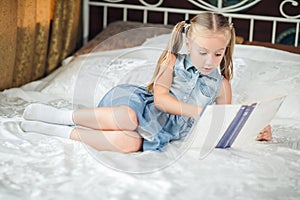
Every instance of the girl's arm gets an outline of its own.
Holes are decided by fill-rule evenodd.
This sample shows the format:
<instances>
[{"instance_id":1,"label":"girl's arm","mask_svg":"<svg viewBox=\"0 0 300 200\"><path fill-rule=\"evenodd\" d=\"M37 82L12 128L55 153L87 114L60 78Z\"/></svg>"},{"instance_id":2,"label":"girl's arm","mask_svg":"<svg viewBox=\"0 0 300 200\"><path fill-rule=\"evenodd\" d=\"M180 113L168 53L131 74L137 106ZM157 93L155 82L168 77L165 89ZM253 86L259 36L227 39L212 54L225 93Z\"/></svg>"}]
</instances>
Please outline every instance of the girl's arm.
<instances>
[{"instance_id":1,"label":"girl's arm","mask_svg":"<svg viewBox=\"0 0 300 200\"><path fill-rule=\"evenodd\" d=\"M159 75L154 85L154 103L155 105L158 109L170 114L178 115L195 118L199 115L202 109L203 108L192 104L185 103L178 100L169 94L169 91L172 83L173 77L173 73L174 65L176 60L176 56L172 54L171 59L169 63L163 63L160 70Z\"/></svg>"},{"instance_id":2,"label":"girl's arm","mask_svg":"<svg viewBox=\"0 0 300 200\"><path fill-rule=\"evenodd\" d=\"M225 78L222 79L222 84L217 97L216 100L216 104L231 104L232 98L232 94L231 85L229 81Z\"/></svg>"}]
</instances>

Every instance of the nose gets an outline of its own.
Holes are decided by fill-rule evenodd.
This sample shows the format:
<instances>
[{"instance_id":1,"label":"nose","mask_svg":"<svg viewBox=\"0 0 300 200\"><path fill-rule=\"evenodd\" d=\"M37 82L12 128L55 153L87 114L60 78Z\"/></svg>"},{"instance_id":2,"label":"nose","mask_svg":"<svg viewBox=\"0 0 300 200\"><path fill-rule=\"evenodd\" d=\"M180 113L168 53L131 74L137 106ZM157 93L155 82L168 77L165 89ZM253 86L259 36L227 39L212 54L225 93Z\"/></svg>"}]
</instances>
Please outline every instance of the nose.
<instances>
[{"instance_id":1,"label":"nose","mask_svg":"<svg viewBox=\"0 0 300 200\"><path fill-rule=\"evenodd\" d=\"M206 64L209 65L214 65L214 60L212 55L208 54L206 61Z\"/></svg>"}]
</instances>

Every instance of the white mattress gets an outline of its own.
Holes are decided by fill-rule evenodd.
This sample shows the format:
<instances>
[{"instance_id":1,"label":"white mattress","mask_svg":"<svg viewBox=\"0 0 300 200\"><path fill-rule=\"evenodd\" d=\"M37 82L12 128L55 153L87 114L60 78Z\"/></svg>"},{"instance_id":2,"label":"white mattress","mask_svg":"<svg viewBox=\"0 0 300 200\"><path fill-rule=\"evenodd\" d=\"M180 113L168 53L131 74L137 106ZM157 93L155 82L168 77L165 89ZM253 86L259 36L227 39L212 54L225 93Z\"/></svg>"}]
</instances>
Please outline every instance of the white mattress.
<instances>
[{"instance_id":1,"label":"white mattress","mask_svg":"<svg viewBox=\"0 0 300 200\"><path fill-rule=\"evenodd\" d=\"M248 102L261 99L281 93L287 94L287 98L272 123L273 131L273 139L268 142L249 141L250 145L244 148L223 150L215 148L205 159L200 159L198 149L182 148L184 141L171 143L165 152L142 152L131 154L124 154L109 152L99 152L79 142L32 133L23 133L19 126L25 106L33 102L40 102L64 109L96 106L102 96L114 85L124 83L146 84L150 80L155 64L168 35L164 35L149 39L142 46L114 51L93 53L75 58L67 58L62 67L44 79L30 83L22 87L9 89L0 93L0 199L153 199L298 199L300 195L300 102L300 55L262 47L237 45L234 53L235 73L232 82L234 103Z\"/></svg>"}]
</instances>

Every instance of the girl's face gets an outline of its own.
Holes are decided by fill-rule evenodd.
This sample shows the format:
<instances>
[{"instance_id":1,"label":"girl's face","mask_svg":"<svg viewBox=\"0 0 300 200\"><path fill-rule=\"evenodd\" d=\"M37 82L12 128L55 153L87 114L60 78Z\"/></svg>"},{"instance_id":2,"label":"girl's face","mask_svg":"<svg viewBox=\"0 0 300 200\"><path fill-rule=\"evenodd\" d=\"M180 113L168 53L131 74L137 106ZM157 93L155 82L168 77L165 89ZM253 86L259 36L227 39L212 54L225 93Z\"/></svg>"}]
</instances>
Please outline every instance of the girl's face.
<instances>
[{"instance_id":1,"label":"girl's face","mask_svg":"<svg viewBox=\"0 0 300 200\"><path fill-rule=\"evenodd\" d=\"M217 68L222 60L223 57L227 46L228 41L225 37L217 36L211 36L207 37L203 36L198 36L193 39L187 37L186 44L190 54L190 56L194 66L198 69L199 72L205 75L209 74Z\"/></svg>"}]
</instances>

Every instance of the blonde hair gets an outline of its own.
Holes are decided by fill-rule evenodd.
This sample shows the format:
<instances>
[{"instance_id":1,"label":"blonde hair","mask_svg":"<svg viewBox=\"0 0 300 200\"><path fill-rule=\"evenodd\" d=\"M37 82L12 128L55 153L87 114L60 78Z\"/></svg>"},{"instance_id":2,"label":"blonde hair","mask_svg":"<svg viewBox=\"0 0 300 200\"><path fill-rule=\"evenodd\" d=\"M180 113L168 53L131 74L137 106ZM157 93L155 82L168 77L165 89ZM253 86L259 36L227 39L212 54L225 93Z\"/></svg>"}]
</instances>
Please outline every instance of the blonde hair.
<instances>
[{"instance_id":1,"label":"blonde hair","mask_svg":"<svg viewBox=\"0 0 300 200\"><path fill-rule=\"evenodd\" d=\"M172 30L171 37L168 43L167 47L162 53L159 59L151 81L150 82L147 87L149 92L153 92L154 83L157 78L159 74L160 68L163 64L167 64L171 61L172 55L177 55L180 50L181 50L183 42L183 33L185 33L187 38L191 38L201 34L222 34L228 39L228 43L223 59L221 60L220 67L221 74L227 79L230 80L233 75L233 64L232 57L234 48L235 40L235 31L233 25L229 23L225 16L221 14L217 13L200 13L194 17L190 20L182 21L176 24Z\"/></svg>"}]
</instances>

